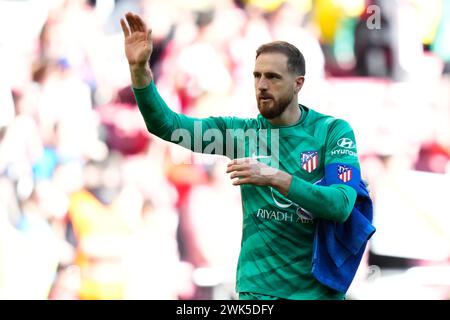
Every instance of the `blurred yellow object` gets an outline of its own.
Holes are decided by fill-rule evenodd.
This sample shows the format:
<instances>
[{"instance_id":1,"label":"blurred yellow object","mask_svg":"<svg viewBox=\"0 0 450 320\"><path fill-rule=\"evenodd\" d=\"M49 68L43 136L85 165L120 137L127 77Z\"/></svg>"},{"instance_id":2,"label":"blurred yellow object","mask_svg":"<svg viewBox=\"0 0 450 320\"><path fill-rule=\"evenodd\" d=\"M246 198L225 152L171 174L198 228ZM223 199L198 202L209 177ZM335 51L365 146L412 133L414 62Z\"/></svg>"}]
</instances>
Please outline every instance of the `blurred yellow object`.
<instances>
[{"instance_id":1,"label":"blurred yellow object","mask_svg":"<svg viewBox=\"0 0 450 320\"><path fill-rule=\"evenodd\" d=\"M418 18L418 22L421 34L421 39L423 44L427 45L431 45L436 36L440 21L441 21L443 6L442 0L430 0L426 1L422 0L414 0L414 5L417 11Z\"/></svg>"},{"instance_id":2,"label":"blurred yellow object","mask_svg":"<svg viewBox=\"0 0 450 320\"><path fill-rule=\"evenodd\" d=\"M340 26L343 19L347 17L357 17L364 11L365 5L365 0L316 0L314 10L314 19L321 32L321 40L325 43L332 43L335 37L336 32Z\"/></svg>"},{"instance_id":3,"label":"blurred yellow object","mask_svg":"<svg viewBox=\"0 0 450 320\"><path fill-rule=\"evenodd\" d=\"M111 206L106 206L99 202L92 194L85 190L82 190L75 193L71 196L71 203L69 212L70 216L78 242L77 253L75 264L80 267L81 275L80 299L123 299L124 295L124 278L122 262L123 248L126 242L129 231L126 224L117 210L114 202Z\"/></svg>"},{"instance_id":4,"label":"blurred yellow object","mask_svg":"<svg viewBox=\"0 0 450 320\"><path fill-rule=\"evenodd\" d=\"M314 19L319 27L321 34L321 40L325 43L332 43L334 39L335 34L340 22L344 15L342 8L338 5L336 1L332 0L317 0L315 4L314 13Z\"/></svg>"},{"instance_id":5,"label":"blurred yellow object","mask_svg":"<svg viewBox=\"0 0 450 320\"><path fill-rule=\"evenodd\" d=\"M341 6L344 11L346 16L351 17L357 17L361 15L364 12L365 8L365 0L338 0L334 2L339 2Z\"/></svg>"}]
</instances>

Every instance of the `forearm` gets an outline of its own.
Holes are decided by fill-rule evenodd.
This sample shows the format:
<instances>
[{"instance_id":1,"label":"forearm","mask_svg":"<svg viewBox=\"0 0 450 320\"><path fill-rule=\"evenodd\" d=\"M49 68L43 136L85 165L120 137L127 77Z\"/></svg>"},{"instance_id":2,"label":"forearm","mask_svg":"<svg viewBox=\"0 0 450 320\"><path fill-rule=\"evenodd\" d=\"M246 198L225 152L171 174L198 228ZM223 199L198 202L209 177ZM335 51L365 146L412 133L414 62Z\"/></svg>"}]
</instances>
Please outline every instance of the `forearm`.
<instances>
[{"instance_id":1,"label":"forearm","mask_svg":"<svg viewBox=\"0 0 450 320\"><path fill-rule=\"evenodd\" d=\"M356 200L356 192L351 187L344 185L321 186L312 184L282 171L272 177L272 186L292 201L298 204L303 208L312 213L315 217L339 222L343 222L348 218Z\"/></svg>"},{"instance_id":2,"label":"forearm","mask_svg":"<svg viewBox=\"0 0 450 320\"><path fill-rule=\"evenodd\" d=\"M198 146L198 142L194 139L202 139L201 134L209 129L218 129L224 133L225 123L224 119L211 117L206 119L201 119L189 117L185 115L176 113L169 108L159 93L152 79L146 86L138 88L133 86L133 90L138 107L144 119L147 128L149 132L165 140L197 152L203 152L204 146L203 139L201 142L201 150ZM149 79L144 76L139 75L139 84L144 84ZM224 150L215 150L219 154L224 154ZM151 78L151 74L146 75Z\"/></svg>"},{"instance_id":3,"label":"forearm","mask_svg":"<svg viewBox=\"0 0 450 320\"><path fill-rule=\"evenodd\" d=\"M144 119L147 128L149 132L165 140L170 141L172 133L177 127L177 122L175 119L178 115L168 107L157 91L152 78L151 73L142 73L134 73L133 90L138 107Z\"/></svg>"},{"instance_id":4,"label":"forearm","mask_svg":"<svg viewBox=\"0 0 450 320\"><path fill-rule=\"evenodd\" d=\"M282 195L287 196L292 180L292 175L289 174L281 170L278 170L275 174L271 175L270 180L270 185L274 188L278 190Z\"/></svg>"}]
</instances>

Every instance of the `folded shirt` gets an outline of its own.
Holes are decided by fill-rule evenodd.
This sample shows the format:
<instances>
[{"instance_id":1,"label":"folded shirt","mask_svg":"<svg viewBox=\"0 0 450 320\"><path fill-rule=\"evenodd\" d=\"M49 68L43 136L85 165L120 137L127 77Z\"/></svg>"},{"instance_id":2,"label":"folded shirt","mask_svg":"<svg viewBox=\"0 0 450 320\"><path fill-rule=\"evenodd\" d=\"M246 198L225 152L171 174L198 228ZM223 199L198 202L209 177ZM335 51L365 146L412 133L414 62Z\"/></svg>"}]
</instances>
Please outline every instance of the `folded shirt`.
<instances>
[{"instance_id":1,"label":"folded shirt","mask_svg":"<svg viewBox=\"0 0 450 320\"><path fill-rule=\"evenodd\" d=\"M360 263L368 241L376 230L372 224L373 216L373 207L371 198L364 182L361 179L357 191L357 198L353 209L348 219L344 223L339 223L328 220L318 219L313 246L313 252L312 273L317 280L323 284L342 293L346 293L353 280ZM326 181L322 180L321 185L327 185Z\"/></svg>"}]
</instances>

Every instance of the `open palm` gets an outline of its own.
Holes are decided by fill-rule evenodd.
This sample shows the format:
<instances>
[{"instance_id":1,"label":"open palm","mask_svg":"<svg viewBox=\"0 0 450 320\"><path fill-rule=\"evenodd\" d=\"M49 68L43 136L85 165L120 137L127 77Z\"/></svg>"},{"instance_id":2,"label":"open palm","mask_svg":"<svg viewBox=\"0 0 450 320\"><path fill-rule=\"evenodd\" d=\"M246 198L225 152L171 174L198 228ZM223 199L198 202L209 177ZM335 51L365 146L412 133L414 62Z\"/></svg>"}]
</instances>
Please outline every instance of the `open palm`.
<instances>
[{"instance_id":1,"label":"open palm","mask_svg":"<svg viewBox=\"0 0 450 320\"><path fill-rule=\"evenodd\" d=\"M120 21L121 25L125 38L125 50L126 56L130 65L144 65L148 62L152 52L153 46L151 36L151 29L148 29L145 23L142 18L135 14L127 13L125 16L128 26L122 18Z\"/></svg>"}]
</instances>

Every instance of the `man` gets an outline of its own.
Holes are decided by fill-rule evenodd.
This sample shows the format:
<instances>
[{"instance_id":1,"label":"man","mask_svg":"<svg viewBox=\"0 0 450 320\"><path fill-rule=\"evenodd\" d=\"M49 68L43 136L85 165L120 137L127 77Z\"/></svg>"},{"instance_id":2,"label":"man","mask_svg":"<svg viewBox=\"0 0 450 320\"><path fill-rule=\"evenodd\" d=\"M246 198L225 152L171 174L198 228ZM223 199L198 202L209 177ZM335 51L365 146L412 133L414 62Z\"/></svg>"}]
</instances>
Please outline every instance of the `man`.
<instances>
[{"instance_id":1,"label":"man","mask_svg":"<svg viewBox=\"0 0 450 320\"><path fill-rule=\"evenodd\" d=\"M150 132L167 141L175 142L173 132L183 128L195 141L183 145L195 151L228 155L232 159L227 168L234 185L241 187L243 210L243 233L241 250L238 264L236 289L241 299L343 299L345 294L320 283L311 272L314 236L317 220L322 219L343 223L350 215L357 196L355 186L359 184L360 176L354 134L348 123L316 112L298 103L297 96L304 83L305 63L302 55L297 48L286 42L275 42L263 45L258 49L254 71L256 97L260 115L255 119L243 119L232 117L215 117L196 119L171 111L157 92L148 62L152 51L151 31L137 14L127 13L121 24L125 37L125 52L129 63L133 88L138 105ZM200 148L195 144L199 138L197 126L204 130L217 130L226 138L239 130L269 133L271 157L261 153L267 145L252 149L248 141L242 143L235 135L231 142L241 142L241 147L228 148L230 140L221 148L209 149L203 140ZM334 183L325 186L317 184L327 178ZM235 157L238 152L245 157ZM268 157L271 165L265 163Z\"/></svg>"}]
</instances>

